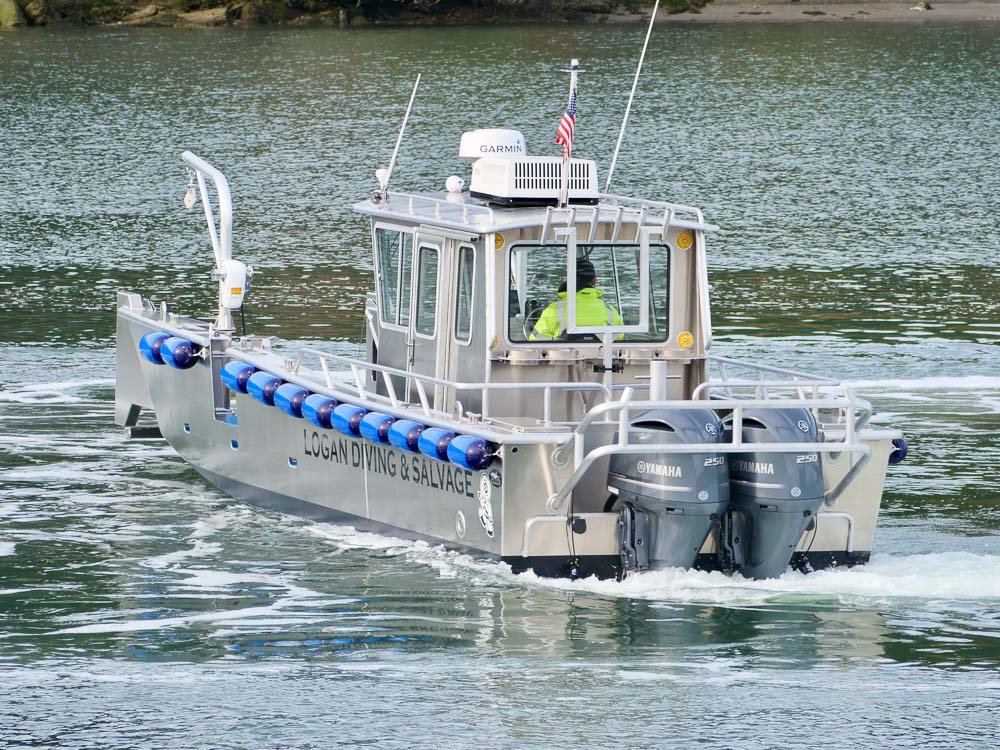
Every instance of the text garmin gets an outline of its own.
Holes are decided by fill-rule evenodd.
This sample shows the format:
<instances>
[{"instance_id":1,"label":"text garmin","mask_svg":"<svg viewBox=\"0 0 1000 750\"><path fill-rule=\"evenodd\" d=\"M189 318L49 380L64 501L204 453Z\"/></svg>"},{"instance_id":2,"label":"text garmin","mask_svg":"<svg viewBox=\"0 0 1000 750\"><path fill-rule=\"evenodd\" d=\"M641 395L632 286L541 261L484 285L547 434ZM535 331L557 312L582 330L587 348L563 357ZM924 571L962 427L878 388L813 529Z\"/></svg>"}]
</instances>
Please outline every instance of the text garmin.
<instances>
[{"instance_id":1,"label":"text garmin","mask_svg":"<svg viewBox=\"0 0 1000 750\"><path fill-rule=\"evenodd\" d=\"M484 154L503 154L514 153L519 154L524 152L523 146L520 144L484 144L479 147L479 151Z\"/></svg>"}]
</instances>

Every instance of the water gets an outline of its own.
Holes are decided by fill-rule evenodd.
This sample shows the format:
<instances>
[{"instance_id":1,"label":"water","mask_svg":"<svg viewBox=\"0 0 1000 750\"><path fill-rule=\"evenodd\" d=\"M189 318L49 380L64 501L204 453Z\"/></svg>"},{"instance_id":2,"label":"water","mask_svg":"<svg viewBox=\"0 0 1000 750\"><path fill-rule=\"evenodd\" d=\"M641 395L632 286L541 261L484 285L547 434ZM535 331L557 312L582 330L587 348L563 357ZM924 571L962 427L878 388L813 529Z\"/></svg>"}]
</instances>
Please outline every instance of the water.
<instances>
[{"instance_id":1,"label":"water","mask_svg":"<svg viewBox=\"0 0 1000 750\"><path fill-rule=\"evenodd\" d=\"M126 443L112 425L114 293L128 287L202 315L213 307L209 252L200 217L180 206L187 179L177 154L189 148L222 167L234 188L237 256L263 269L246 312L251 328L353 353L371 269L365 226L345 207L374 189L373 170L387 162L415 70L425 79L394 181L400 189L436 186L465 167L454 158L461 129L519 125L535 153L548 153L564 99L563 57L584 60L577 144L580 153L608 164L642 32L632 27L203 32L197 31L20 32L0 35L0 697L0 747L559 747L848 747L995 748L1000 687L1000 226L996 207L1000 184L1000 46L994 26L809 26L658 28L615 181L618 190L698 204L727 231L710 244L718 352L850 378L879 411L876 422L903 428L913 448L906 463L889 471L875 555L867 567L752 583L704 573L664 571L615 582L539 580L441 549L260 512L220 496L160 443Z\"/></svg>"}]
</instances>

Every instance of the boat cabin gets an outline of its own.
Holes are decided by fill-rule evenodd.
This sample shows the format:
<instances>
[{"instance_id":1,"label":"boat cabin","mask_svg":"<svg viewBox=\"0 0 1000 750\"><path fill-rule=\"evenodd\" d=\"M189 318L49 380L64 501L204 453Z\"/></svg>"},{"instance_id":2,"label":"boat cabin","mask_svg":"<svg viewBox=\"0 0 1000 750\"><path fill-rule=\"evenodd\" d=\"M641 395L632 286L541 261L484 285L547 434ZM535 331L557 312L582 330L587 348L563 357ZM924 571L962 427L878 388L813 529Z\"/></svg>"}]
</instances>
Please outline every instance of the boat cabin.
<instances>
[{"instance_id":1,"label":"boat cabin","mask_svg":"<svg viewBox=\"0 0 1000 750\"><path fill-rule=\"evenodd\" d=\"M626 387L658 390L657 398L684 399L705 379L705 355L711 340L704 234L713 230L697 208L599 193L595 162L570 158L564 171L559 157L530 157L503 146L525 141L519 132L490 130L464 134L461 155L475 158L469 190L459 176L448 177L445 191L421 194L380 191L353 209L370 216L376 285L366 307L368 354L370 363L433 378L433 408L463 416L482 414L485 398L491 399L489 415L519 424L577 420L605 393ZM368 374L380 393L388 390L387 377L400 398L415 401L412 379L373 370ZM579 391L562 391L554 401L526 383L581 383ZM489 389L461 388L463 384L497 384Z\"/></svg>"}]
</instances>

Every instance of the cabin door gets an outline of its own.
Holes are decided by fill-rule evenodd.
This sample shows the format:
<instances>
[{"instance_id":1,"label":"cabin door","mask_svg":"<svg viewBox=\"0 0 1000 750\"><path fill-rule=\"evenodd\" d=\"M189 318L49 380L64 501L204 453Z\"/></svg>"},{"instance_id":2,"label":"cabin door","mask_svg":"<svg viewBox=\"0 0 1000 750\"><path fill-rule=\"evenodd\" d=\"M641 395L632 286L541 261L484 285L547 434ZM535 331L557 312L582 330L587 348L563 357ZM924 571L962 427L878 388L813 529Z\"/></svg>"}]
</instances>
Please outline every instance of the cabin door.
<instances>
[{"instance_id":1,"label":"cabin door","mask_svg":"<svg viewBox=\"0 0 1000 750\"><path fill-rule=\"evenodd\" d=\"M407 336L407 370L414 373L443 379L447 349L447 303L440 299L443 290L448 289L446 256L448 240L443 237L417 231L414 240L415 253L413 282L411 286L411 311ZM430 405L441 409L444 395L441 387L424 381L423 387ZM413 379L408 379L407 400L417 402L421 400L420 393Z\"/></svg>"}]
</instances>

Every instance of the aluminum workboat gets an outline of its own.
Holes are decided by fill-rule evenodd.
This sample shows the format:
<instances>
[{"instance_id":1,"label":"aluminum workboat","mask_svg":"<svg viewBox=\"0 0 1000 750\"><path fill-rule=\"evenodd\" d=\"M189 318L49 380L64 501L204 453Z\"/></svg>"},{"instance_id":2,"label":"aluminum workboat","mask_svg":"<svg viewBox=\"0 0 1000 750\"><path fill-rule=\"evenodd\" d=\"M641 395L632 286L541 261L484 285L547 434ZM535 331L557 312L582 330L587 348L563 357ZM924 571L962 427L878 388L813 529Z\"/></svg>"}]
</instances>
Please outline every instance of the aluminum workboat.
<instances>
[{"instance_id":1,"label":"aluminum workboat","mask_svg":"<svg viewBox=\"0 0 1000 750\"><path fill-rule=\"evenodd\" d=\"M632 571L668 567L717 569L759 579L780 575L790 566L804 570L869 560L887 467L906 453L899 431L869 427L870 406L836 380L709 355L712 337L706 239L716 230L695 207L600 192L595 161L528 154L521 132L494 128L461 134L459 154L472 162L468 188L462 175L442 176L443 192L391 192L384 170L375 194L352 207L370 225L375 279L365 308L367 354L354 359L311 348L288 355L272 337L237 332L231 315L241 306L254 271L231 254L233 212L227 180L216 168L187 151L182 156L193 179L186 203L203 202L219 286L218 314L213 321L197 321L128 291L118 295L116 419L132 436L160 435L207 480L234 497L260 506L398 536L426 539L547 576L623 576ZM156 427L143 427L142 410L155 412Z\"/></svg>"}]
</instances>

